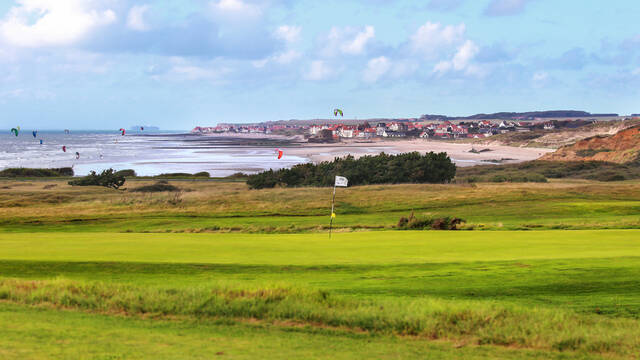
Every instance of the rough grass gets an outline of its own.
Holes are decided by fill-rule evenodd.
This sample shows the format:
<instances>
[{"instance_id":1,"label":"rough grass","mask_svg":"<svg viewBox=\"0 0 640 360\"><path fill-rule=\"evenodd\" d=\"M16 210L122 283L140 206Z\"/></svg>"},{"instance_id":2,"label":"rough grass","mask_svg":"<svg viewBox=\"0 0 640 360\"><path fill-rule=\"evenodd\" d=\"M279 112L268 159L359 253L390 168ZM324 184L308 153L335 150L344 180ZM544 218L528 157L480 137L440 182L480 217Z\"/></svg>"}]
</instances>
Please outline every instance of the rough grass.
<instances>
[{"instance_id":1,"label":"rough grass","mask_svg":"<svg viewBox=\"0 0 640 360\"><path fill-rule=\"evenodd\" d=\"M391 336L375 336L308 328L275 326L258 322L234 323L227 321L210 321L142 319L134 317L124 317L49 309L41 307L36 308L0 303L0 356L4 359L138 359L149 358L166 360L227 358L238 359L398 359L424 359L427 353L430 359L458 358L478 360L483 359L568 359L601 359L602 355L596 354L518 349L490 346L474 346L470 344L427 341L418 341Z\"/></svg>"},{"instance_id":2,"label":"rough grass","mask_svg":"<svg viewBox=\"0 0 640 360\"><path fill-rule=\"evenodd\" d=\"M626 355L640 352L640 330L636 321L580 315L567 311L532 308L477 302L446 301L424 298L407 301L370 301L334 296L326 292L279 288L238 289L226 288L178 290L127 286L95 282L86 283L66 280L32 281L5 279L0 281L0 299L20 304L35 305L48 304L56 307L112 314L140 315L165 317L178 315L197 318L257 319L271 321L291 321L295 323L377 333L416 336L432 339L462 340L474 344L524 347L563 351L568 350Z\"/></svg>"},{"instance_id":3,"label":"rough grass","mask_svg":"<svg viewBox=\"0 0 640 360\"><path fill-rule=\"evenodd\" d=\"M243 183L198 181L168 182L186 191L179 196L167 193L145 193L121 192L97 188L75 189L61 182L35 182L5 181L0 184L8 188L0 192L0 231L22 232L57 231L208 232L277 232L326 231L332 189L316 188L250 190ZM399 217L414 211L416 216L465 218L468 229L485 229L502 230L525 229L534 230L560 228L571 229L640 228L640 220L637 215L640 202L640 183L635 181L608 183L563 180L545 184L516 184L386 185L366 186L338 189L335 227L345 230L394 228ZM132 181L127 183L130 187L152 185L151 181ZM45 185L58 185L44 190Z\"/></svg>"}]
</instances>

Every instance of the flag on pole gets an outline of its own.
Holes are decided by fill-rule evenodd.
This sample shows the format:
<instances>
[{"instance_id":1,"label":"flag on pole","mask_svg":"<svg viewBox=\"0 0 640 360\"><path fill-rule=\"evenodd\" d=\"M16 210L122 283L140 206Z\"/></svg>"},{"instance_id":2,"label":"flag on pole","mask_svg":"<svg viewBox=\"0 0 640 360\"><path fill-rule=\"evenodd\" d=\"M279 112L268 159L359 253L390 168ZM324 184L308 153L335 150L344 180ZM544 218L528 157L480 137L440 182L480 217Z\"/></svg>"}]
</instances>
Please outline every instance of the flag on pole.
<instances>
[{"instance_id":1,"label":"flag on pole","mask_svg":"<svg viewBox=\"0 0 640 360\"><path fill-rule=\"evenodd\" d=\"M334 211L335 199L336 191L336 187L347 187L348 185L348 179L345 177L339 176L335 176L335 180L334 184L332 201L331 208L330 226L329 229L329 238L331 238L332 224L334 218L336 218L336 215Z\"/></svg>"},{"instance_id":2,"label":"flag on pole","mask_svg":"<svg viewBox=\"0 0 640 360\"><path fill-rule=\"evenodd\" d=\"M340 176L336 176L335 179L335 185L333 186L340 187L347 187L348 185L348 179L345 177Z\"/></svg>"}]
</instances>

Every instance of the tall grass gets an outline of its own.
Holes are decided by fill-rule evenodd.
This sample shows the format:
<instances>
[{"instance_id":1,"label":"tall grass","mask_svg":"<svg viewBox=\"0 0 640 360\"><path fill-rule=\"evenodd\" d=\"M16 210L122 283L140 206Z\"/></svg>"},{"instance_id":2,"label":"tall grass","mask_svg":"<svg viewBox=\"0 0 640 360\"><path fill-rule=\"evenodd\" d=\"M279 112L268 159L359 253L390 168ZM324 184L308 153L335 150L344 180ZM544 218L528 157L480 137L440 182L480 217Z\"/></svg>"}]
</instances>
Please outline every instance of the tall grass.
<instances>
[{"instance_id":1,"label":"tall grass","mask_svg":"<svg viewBox=\"0 0 640 360\"><path fill-rule=\"evenodd\" d=\"M526 308L500 303L472 301L447 301L425 298L408 301L358 299L333 295L325 291L274 287L242 289L232 287L175 289L131 286L99 282L84 282L61 279L41 281L0 279L0 300L29 305L48 305L56 307L103 313L151 316L183 316L204 319L222 318L231 320L254 319L297 325L318 326L376 333L418 336L433 339L462 340L469 343L536 348L554 350L575 350L625 355L640 352L640 327L636 321L628 319L613 319L595 315L576 314L570 311L539 308Z\"/></svg>"}]
</instances>

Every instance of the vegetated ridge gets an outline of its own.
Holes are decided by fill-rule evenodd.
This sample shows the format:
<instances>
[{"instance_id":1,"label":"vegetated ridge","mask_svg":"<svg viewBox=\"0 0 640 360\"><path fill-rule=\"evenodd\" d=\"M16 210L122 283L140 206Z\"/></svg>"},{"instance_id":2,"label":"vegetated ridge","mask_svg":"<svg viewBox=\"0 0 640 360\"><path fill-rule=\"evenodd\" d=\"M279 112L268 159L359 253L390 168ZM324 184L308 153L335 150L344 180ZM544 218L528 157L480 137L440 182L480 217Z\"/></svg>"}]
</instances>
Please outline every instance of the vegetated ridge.
<instances>
[{"instance_id":1,"label":"vegetated ridge","mask_svg":"<svg viewBox=\"0 0 640 360\"><path fill-rule=\"evenodd\" d=\"M464 117L451 117L444 115L440 115L426 114L421 116L421 119L432 120L458 120L462 119L475 120L498 119L510 120L515 119L532 120L538 118L568 118L591 117L618 117L619 115L614 113L600 114L593 114L585 111L567 110L553 110L549 111L517 112L502 112L487 114L482 113Z\"/></svg>"},{"instance_id":2,"label":"vegetated ridge","mask_svg":"<svg viewBox=\"0 0 640 360\"><path fill-rule=\"evenodd\" d=\"M621 164L640 161L640 124L617 132L615 135L608 136L598 135L581 140L571 145L564 146L552 153L547 154L541 158L541 160L556 161L603 161Z\"/></svg>"},{"instance_id":3,"label":"vegetated ridge","mask_svg":"<svg viewBox=\"0 0 640 360\"><path fill-rule=\"evenodd\" d=\"M541 129L528 132L510 132L503 134L498 134L486 139L477 139L472 142L490 145L524 146L529 147L560 148L560 147L573 144L578 141L588 138L600 135L613 135L620 131L630 127L640 125L640 119L627 118L627 119L616 121L599 121L581 126L564 126L567 125L573 125L576 121L570 122L553 121L556 129L548 130Z\"/></svg>"}]
</instances>

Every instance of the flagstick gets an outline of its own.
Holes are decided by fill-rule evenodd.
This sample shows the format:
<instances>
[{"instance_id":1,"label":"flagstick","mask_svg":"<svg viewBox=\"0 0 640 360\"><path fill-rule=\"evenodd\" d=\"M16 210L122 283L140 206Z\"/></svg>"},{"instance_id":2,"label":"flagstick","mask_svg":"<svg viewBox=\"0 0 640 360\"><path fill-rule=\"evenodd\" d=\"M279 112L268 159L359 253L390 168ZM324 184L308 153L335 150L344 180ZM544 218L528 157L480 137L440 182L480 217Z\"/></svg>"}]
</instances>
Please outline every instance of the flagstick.
<instances>
[{"instance_id":1,"label":"flagstick","mask_svg":"<svg viewBox=\"0 0 640 360\"><path fill-rule=\"evenodd\" d=\"M329 238L331 239L332 228L332 224L334 211L334 206L336 190L335 182L334 184L333 193L331 210L330 221L330 227Z\"/></svg>"}]
</instances>

